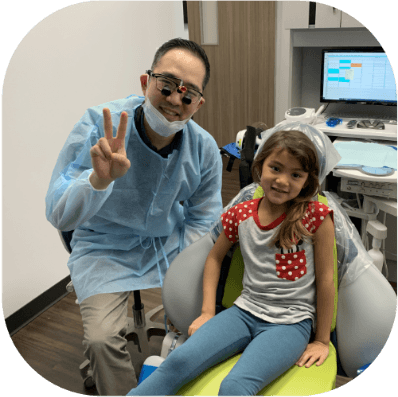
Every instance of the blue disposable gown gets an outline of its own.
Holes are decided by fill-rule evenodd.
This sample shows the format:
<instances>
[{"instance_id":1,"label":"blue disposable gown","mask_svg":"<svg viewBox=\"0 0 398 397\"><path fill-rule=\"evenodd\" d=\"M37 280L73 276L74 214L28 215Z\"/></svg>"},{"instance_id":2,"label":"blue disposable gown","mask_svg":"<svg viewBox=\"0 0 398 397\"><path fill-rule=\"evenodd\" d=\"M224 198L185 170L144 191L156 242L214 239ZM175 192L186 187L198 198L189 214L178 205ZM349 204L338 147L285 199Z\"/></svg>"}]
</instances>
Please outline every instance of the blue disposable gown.
<instances>
[{"instance_id":1,"label":"blue disposable gown","mask_svg":"<svg viewBox=\"0 0 398 397\"><path fill-rule=\"evenodd\" d=\"M131 96L125 99L111 102L89 109L74 127L62 149L53 172L46 198L46 216L53 226L62 231L75 230L71 244L72 250L68 263L73 283L79 302L95 294L137 290L161 286L168 265L181 250L208 232L211 225L222 213L221 189L222 163L217 145L212 136L190 119L184 128L180 147L164 158L152 150L143 142L136 129L134 119L135 110L144 101L143 97ZM125 110L128 114L126 138L126 150L131 166L126 175L112 182L106 190L94 190L88 179L93 169L89 150L104 135L102 110L108 106L112 115L114 137L118 126L121 112Z\"/></svg>"}]
</instances>

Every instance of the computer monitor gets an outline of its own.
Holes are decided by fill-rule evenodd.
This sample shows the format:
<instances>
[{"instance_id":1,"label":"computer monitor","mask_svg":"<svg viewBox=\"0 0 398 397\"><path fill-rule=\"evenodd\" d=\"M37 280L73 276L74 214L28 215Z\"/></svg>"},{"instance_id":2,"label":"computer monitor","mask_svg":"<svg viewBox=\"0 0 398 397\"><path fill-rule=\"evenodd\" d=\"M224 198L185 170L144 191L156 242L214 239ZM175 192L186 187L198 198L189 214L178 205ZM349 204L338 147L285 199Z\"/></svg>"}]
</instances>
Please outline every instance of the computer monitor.
<instances>
[{"instance_id":1,"label":"computer monitor","mask_svg":"<svg viewBox=\"0 0 398 397\"><path fill-rule=\"evenodd\" d=\"M397 106L397 99L396 86L393 72L389 61L384 51L381 47L364 48L344 48L322 49L321 102L334 102L358 104L390 105Z\"/></svg>"}]
</instances>

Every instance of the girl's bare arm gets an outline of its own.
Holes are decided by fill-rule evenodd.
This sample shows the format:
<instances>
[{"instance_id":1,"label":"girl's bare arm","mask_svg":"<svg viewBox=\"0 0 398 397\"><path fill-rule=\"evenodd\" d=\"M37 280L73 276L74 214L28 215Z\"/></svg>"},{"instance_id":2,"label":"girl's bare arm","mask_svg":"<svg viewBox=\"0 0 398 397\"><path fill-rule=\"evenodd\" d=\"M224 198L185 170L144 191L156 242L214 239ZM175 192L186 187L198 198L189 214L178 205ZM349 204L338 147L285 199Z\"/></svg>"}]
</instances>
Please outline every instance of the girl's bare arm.
<instances>
[{"instance_id":1,"label":"girl's bare arm","mask_svg":"<svg viewBox=\"0 0 398 397\"><path fill-rule=\"evenodd\" d=\"M216 301L216 293L219 280L222 262L232 245L226 236L224 232L222 232L214 245L207 258L204 270L203 283L203 295L202 314L190 325L188 332L189 336L193 334L198 328L215 315Z\"/></svg>"},{"instance_id":2,"label":"girl's bare arm","mask_svg":"<svg viewBox=\"0 0 398 397\"><path fill-rule=\"evenodd\" d=\"M318 366L322 364L328 356L329 350L330 333L334 310L334 279L333 275L334 267L333 249L334 241L334 227L331 215L328 215L315 233L314 252L315 272L317 296L317 324L315 338L314 342L309 344L301 357L296 364L300 366L304 365L308 368L316 361Z\"/></svg>"}]
</instances>

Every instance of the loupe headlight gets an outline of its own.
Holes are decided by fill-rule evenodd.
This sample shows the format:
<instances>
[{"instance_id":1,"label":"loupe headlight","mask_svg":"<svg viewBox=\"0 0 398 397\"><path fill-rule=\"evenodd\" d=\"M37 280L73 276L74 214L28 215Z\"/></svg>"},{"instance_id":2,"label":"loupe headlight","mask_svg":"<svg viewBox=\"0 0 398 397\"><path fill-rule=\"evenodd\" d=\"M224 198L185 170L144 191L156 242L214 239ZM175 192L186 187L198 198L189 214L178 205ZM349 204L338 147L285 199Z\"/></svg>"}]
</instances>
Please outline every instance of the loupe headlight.
<instances>
[{"instance_id":1,"label":"loupe headlight","mask_svg":"<svg viewBox=\"0 0 398 397\"><path fill-rule=\"evenodd\" d=\"M164 86L161 91L161 94L167 97L171 95L172 91L169 86ZM187 105L190 105L192 101L191 97L189 95L185 95L182 99L182 102ZM178 86L177 91L179 94L184 93L187 91L186 87L182 86Z\"/></svg>"}]
</instances>

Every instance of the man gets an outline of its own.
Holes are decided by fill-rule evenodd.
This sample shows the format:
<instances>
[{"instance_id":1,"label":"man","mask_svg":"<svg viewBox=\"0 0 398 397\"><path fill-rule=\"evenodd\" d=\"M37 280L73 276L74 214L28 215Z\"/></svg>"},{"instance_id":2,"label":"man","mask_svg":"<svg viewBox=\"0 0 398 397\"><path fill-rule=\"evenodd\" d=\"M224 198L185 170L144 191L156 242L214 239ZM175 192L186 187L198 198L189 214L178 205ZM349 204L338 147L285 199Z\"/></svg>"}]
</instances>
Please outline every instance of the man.
<instances>
[{"instance_id":1,"label":"man","mask_svg":"<svg viewBox=\"0 0 398 397\"><path fill-rule=\"evenodd\" d=\"M204 103L203 91L209 79L210 67L205 52L195 42L174 38L160 47L155 55L151 70L139 77L145 97L132 96L88 109L82 118L75 126L62 149L52 176L46 199L46 217L57 229L65 231L73 230L72 251L68 264L83 318L85 354L89 360L98 392L102 395L124 395L136 385L136 376L127 350L125 337L128 298L131 291L160 286L169 264L182 249L205 234L222 212L221 191L222 163L216 142L209 134L190 119Z\"/></svg>"}]
</instances>

